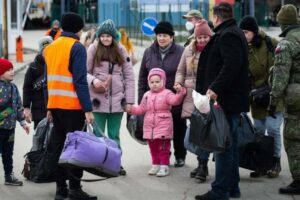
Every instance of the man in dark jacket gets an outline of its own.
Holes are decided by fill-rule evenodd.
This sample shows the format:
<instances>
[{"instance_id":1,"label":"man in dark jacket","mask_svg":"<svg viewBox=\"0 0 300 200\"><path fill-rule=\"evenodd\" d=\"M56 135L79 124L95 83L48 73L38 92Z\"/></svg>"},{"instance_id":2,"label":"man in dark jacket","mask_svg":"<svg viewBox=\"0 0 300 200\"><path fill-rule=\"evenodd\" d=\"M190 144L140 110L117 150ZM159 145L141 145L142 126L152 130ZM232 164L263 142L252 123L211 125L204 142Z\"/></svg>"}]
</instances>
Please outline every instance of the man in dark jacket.
<instances>
[{"instance_id":1,"label":"man in dark jacket","mask_svg":"<svg viewBox=\"0 0 300 200\"><path fill-rule=\"evenodd\" d=\"M49 119L53 120L53 130L50 139L50 148L57 162L63 149L67 133L82 129L85 123L92 123L94 120L88 87L87 79L86 62L87 57L85 47L79 41L84 25L84 21L77 13L65 13L62 17L62 27L63 31L61 37L46 47L43 52L47 69L47 88L48 96L47 107L48 111L47 115ZM83 174L83 169L68 169L58 166L56 172L56 191L55 200L63 200L67 198L71 200L96 200L97 196L90 195L83 191L80 180ZM68 177L68 171L72 173L75 177ZM66 182L69 178L69 190Z\"/></svg>"},{"instance_id":2,"label":"man in dark jacket","mask_svg":"<svg viewBox=\"0 0 300 200\"><path fill-rule=\"evenodd\" d=\"M205 194L196 196L195 200L226 200L230 197L240 198L239 179L238 152L237 143L237 127L239 123L239 117L241 112L247 112L249 109L249 101L248 97L249 91L248 68L248 47L246 39L242 31L238 28L234 19L231 5L227 3L221 3L213 8L213 16L214 30L215 34L207 45L200 58L197 75L196 87L196 91L208 96L219 103L223 109L227 117L229 123L232 142L230 146L226 148L225 152L215 154L216 166L216 175L215 180L212 184L212 189Z\"/></svg>"}]
</instances>

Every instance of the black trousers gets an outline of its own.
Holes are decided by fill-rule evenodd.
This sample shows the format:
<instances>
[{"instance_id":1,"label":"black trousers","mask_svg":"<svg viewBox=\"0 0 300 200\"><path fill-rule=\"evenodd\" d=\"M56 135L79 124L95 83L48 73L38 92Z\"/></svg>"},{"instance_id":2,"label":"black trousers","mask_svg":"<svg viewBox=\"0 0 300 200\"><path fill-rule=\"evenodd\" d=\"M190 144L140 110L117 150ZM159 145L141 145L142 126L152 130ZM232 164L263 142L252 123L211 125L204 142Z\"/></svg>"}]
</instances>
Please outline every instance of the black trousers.
<instances>
[{"instance_id":1,"label":"black trousers","mask_svg":"<svg viewBox=\"0 0 300 200\"><path fill-rule=\"evenodd\" d=\"M172 113L173 121L174 135L173 139L173 143L175 159L185 159L187 152L184 146L184 140L187 127L186 124L186 119L181 118L181 113Z\"/></svg>"},{"instance_id":2,"label":"black trousers","mask_svg":"<svg viewBox=\"0 0 300 200\"><path fill-rule=\"evenodd\" d=\"M50 150L55 156L58 162L60 156L63 148L67 133L69 132L73 132L77 130L82 130L85 122L85 117L84 113L80 110L72 110L52 109L51 111L53 118L53 130L51 134L50 141ZM56 173L56 181L57 187L66 187L66 180L69 179L69 189L77 189L81 187L80 182L71 177L68 177L68 172L65 170L70 170L58 166ZM83 170L77 169L70 169L71 173L80 179L83 174Z\"/></svg>"},{"instance_id":3,"label":"black trousers","mask_svg":"<svg viewBox=\"0 0 300 200\"><path fill-rule=\"evenodd\" d=\"M0 152L2 155L2 161L4 169L5 175L7 176L11 174L13 170L13 159L14 141L14 137L15 129L0 129Z\"/></svg>"}]
</instances>

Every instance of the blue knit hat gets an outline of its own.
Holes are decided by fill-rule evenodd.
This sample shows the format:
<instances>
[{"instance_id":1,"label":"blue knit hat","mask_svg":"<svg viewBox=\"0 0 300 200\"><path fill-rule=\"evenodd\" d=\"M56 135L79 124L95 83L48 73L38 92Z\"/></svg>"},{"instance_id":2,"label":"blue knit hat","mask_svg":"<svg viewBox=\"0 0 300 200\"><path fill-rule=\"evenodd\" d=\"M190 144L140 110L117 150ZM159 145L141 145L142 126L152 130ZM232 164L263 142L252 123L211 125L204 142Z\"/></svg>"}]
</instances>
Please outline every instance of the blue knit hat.
<instances>
[{"instance_id":1,"label":"blue knit hat","mask_svg":"<svg viewBox=\"0 0 300 200\"><path fill-rule=\"evenodd\" d=\"M108 19L101 23L97 30L96 35L98 37L100 37L101 34L107 34L111 35L115 40L117 37L117 33L114 22L110 19Z\"/></svg>"}]
</instances>

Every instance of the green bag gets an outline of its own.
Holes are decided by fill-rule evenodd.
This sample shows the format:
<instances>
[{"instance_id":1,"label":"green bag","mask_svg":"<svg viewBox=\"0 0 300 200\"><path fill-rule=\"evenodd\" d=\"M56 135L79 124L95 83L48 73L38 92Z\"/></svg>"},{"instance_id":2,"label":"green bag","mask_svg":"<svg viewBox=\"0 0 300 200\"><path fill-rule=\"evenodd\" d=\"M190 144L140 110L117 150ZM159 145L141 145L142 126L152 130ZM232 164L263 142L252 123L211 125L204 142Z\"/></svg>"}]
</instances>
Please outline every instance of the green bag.
<instances>
[{"instance_id":1,"label":"green bag","mask_svg":"<svg viewBox=\"0 0 300 200\"><path fill-rule=\"evenodd\" d=\"M6 108L0 112L0 121L1 121L6 118L11 114L13 113L13 109L10 107L8 107Z\"/></svg>"}]
</instances>

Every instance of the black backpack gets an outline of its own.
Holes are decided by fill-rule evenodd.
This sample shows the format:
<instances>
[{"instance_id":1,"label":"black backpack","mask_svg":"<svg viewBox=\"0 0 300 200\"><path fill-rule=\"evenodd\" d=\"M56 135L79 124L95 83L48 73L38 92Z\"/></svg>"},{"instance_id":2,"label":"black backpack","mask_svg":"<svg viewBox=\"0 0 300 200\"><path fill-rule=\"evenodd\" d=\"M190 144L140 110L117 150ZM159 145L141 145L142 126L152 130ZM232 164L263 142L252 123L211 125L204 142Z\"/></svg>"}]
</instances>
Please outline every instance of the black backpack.
<instances>
[{"instance_id":1,"label":"black backpack","mask_svg":"<svg viewBox=\"0 0 300 200\"><path fill-rule=\"evenodd\" d=\"M51 153L48 149L49 144L49 140L53 125L45 118L38 124L35 135L33 137L33 145L30 151L24 156L25 160L24 167L22 173L24 177L36 183L51 182L55 181L55 173L57 166L57 158L55 158L53 153Z\"/></svg>"}]
</instances>

